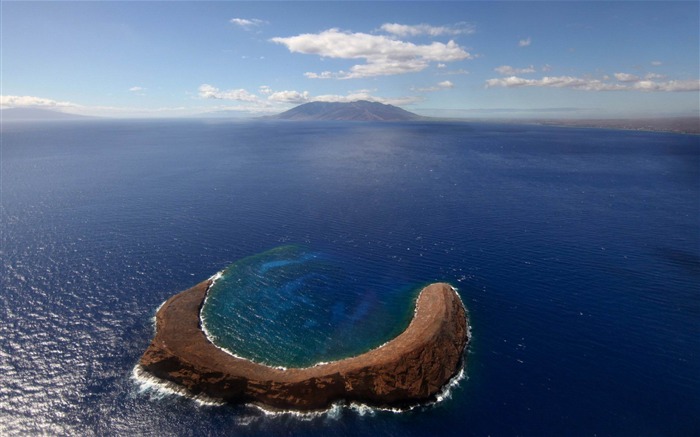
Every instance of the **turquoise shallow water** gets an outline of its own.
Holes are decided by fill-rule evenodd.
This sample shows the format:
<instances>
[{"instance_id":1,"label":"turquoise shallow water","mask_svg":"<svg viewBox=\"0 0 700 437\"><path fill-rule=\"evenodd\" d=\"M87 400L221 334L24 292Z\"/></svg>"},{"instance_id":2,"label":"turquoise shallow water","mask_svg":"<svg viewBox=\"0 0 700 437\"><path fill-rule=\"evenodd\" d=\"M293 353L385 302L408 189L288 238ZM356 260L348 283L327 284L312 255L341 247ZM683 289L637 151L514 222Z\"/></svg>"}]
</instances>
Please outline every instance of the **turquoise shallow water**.
<instances>
[{"instance_id":1,"label":"turquoise shallow water","mask_svg":"<svg viewBox=\"0 0 700 437\"><path fill-rule=\"evenodd\" d=\"M410 320L414 304L414 294L405 289L392 290L362 278L358 271L353 272L353 263L337 255L332 256L325 252L313 251L301 246L288 245L278 247L233 263L223 271L209 291L201 312L204 327L211 340L218 346L239 356L270 365L288 367L303 367L356 355L382 344L404 330Z\"/></svg>"}]
</instances>

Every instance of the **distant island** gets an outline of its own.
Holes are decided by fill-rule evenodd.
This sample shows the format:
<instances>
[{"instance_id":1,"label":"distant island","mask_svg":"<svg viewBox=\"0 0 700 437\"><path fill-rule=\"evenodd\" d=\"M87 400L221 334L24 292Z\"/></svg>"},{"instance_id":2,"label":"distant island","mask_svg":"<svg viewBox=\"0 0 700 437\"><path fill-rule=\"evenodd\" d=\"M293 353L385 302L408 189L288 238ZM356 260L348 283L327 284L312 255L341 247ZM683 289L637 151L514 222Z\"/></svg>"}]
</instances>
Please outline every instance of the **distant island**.
<instances>
[{"instance_id":1,"label":"distant island","mask_svg":"<svg viewBox=\"0 0 700 437\"><path fill-rule=\"evenodd\" d=\"M210 342L201 328L200 310L213 280L207 280L170 298L161 306L156 317L156 335L137 366L137 370L180 385L194 395L203 394L233 403L255 403L276 409L311 410L325 409L335 402L359 402L375 406L402 407L433 399L458 372L463 362L465 348L469 340L467 314L459 296L448 283L434 283L424 288L418 297L413 319L403 333L381 346L358 356L328 363L321 363L311 367L287 369L267 366L229 354Z\"/></svg>"},{"instance_id":2,"label":"distant island","mask_svg":"<svg viewBox=\"0 0 700 437\"><path fill-rule=\"evenodd\" d=\"M593 128L607 129L628 130L648 131L655 132L670 132L688 134L700 134L700 117L660 117L658 118L637 118L629 119L621 118L599 119L553 119L529 120L530 123L555 126L568 127Z\"/></svg>"},{"instance_id":3,"label":"distant island","mask_svg":"<svg viewBox=\"0 0 700 437\"><path fill-rule=\"evenodd\" d=\"M424 117L392 105L360 100L352 102L312 102L303 104L277 115L265 117L269 119L286 120L320 120L341 121L345 120L356 121L412 121L428 119L428 117Z\"/></svg>"},{"instance_id":4,"label":"distant island","mask_svg":"<svg viewBox=\"0 0 700 437\"><path fill-rule=\"evenodd\" d=\"M86 120L95 119L95 117L86 116L62 112L55 110L32 107L17 107L0 110L0 119L3 121L49 121Z\"/></svg>"}]
</instances>

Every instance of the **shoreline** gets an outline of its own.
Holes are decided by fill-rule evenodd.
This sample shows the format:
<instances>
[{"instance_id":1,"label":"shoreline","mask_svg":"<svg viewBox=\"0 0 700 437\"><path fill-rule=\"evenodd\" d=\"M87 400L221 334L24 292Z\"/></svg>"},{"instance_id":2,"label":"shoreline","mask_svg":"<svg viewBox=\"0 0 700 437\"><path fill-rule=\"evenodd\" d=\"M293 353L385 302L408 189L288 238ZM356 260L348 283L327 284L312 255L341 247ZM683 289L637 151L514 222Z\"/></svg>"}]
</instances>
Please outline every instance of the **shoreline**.
<instances>
[{"instance_id":1,"label":"shoreline","mask_svg":"<svg viewBox=\"0 0 700 437\"><path fill-rule=\"evenodd\" d=\"M283 369L267 366L227 353L208 340L201 326L200 311L213 277L169 298L157 312L155 337L138 364L142 370L159 379L177 384L195 397L203 395L230 403L253 403L275 410L316 411L326 409L339 402L358 403L374 407L397 408L413 406L422 402L433 400L464 366L464 352L469 339L467 313L457 293L449 284L441 283L430 284L421 291L416 302L414 316L406 330L385 344L361 355L328 363L320 363L310 367Z\"/></svg>"},{"instance_id":2,"label":"shoreline","mask_svg":"<svg viewBox=\"0 0 700 437\"><path fill-rule=\"evenodd\" d=\"M661 118L655 119L651 118L629 119L622 118L606 119L539 119L523 120L521 124L525 124L569 128L598 129L637 132L646 132L663 133L700 136L700 123L697 118L685 117L675 117L673 118ZM513 121L514 124L519 122Z\"/></svg>"}]
</instances>

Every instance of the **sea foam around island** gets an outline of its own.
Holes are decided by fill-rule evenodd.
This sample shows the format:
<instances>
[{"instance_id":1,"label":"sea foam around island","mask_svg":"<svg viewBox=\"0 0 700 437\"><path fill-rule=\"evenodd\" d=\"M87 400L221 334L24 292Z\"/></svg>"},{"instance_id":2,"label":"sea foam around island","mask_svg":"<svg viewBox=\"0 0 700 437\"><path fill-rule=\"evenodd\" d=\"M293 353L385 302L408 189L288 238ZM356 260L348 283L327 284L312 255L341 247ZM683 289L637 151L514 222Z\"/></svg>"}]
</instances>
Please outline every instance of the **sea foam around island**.
<instances>
[{"instance_id":1,"label":"sea foam around island","mask_svg":"<svg viewBox=\"0 0 700 437\"><path fill-rule=\"evenodd\" d=\"M357 402L336 402L326 409L315 411L304 411L271 409L259 404L251 403L245 404L245 407L262 413L262 417L291 417L301 420L313 420L319 418L340 419L344 411L351 411L361 416L378 414L378 412L401 413L423 408L431 408L451 398L453 393L459 386L462 381L468 379L465 367L465 359L459 370L442 388L432 400L400 408L391 408L372 406ZM146 394L156 401L172 396L178 396L191 399L197 404L204 407L215 407L227 405L224 400L202 394L195 395L180 385L154 376L137 364L132 371L132 379L135 383L140 394ZM226 348L219 346L210 333L206 330L206 322L202 320L201 328L208 340L219 349L237 358L252 361L248 358L239 355ZM225 270L221 270L209 278L209 289L225 275ZM472 328L468 323L467 330L468 345L471 343ZM322 360L309 367L314 367L331 363ZM242 420L249 423L256 419L256 415ZM154 330L156 329L156 315L152 318ZM269 366L281 370L288 370L282 366ZM165 300L156 310L156 314L166 302ZM200 311L200 319L205 316ZM460 300L463 304L461 296L457 293ZM417 310L417 306L414 310L414 317ZM469 353L469 345L465 353ZM457 287L451 287L457 292ZM255 361L259 364L268 364ZM385 343L377 347L383 347Z\"/></svg>"}]
</instances>

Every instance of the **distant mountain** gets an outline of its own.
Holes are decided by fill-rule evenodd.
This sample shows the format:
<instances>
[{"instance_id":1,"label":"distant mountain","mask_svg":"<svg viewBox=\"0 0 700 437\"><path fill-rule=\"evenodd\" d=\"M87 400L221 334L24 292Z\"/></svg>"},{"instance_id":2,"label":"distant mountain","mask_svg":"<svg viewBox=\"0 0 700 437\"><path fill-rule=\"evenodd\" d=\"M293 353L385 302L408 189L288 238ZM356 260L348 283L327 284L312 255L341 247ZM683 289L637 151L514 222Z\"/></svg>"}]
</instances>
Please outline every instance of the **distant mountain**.
<instances>
[{"instance_id":1,"label":"distant mountain","mask_svg":"<svg viewBox=\"0 0 700 437\"><path fill-rule=\"evenodd\" d=\"M376 102L362 101L356 101L354 102L314 102L306 103L274 116L267 117L267 118L284 120L343 120L366 121L403 121L420 120L426 118L395 106Z\"/></svg>"},{"instance_id":2,"label":"distant mountain","mask_svg":"<svg viewBox=\"0 0 700 437\"><path fill-rule=\"evenodd\" d=\"M28 107L23 107L21 108L11 108L0 110L0 119L3 121L42 121L75 120L83 120L92 119L93 117L65 113L53 110Z\"/></svg>"}]
</instances>

